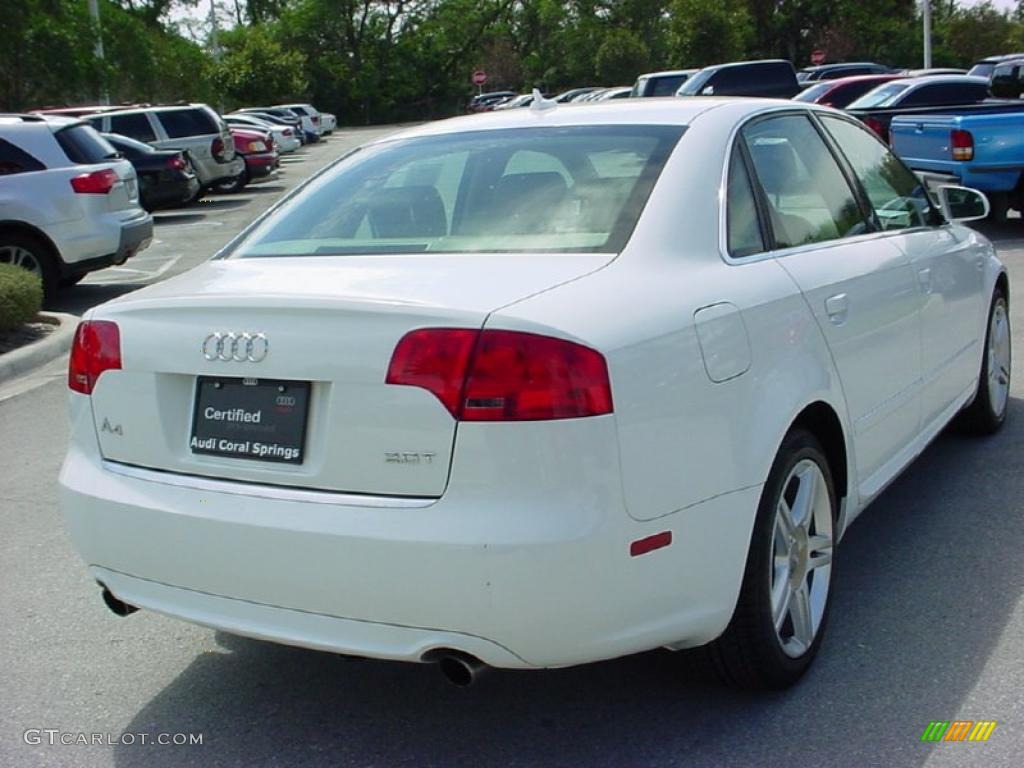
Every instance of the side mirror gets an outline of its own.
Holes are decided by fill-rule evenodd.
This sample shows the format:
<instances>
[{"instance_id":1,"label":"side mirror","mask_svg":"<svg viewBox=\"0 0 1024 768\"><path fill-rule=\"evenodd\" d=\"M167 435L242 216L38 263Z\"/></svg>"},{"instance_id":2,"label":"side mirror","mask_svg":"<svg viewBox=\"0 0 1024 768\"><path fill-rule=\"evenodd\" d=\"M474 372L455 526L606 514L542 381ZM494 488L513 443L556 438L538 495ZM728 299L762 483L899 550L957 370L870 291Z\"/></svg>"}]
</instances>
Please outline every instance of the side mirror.
<instances>
[{"instance_id":1,"label":"side mirror","mask_svg":"<svg viewBox=\"0 0 1024 768\"><path fill-rule=\"evenodd\" d=\"M986 196L980 191L966 187L950 185L938 186L937 193L940 207L947 220L958 223L964 223L984 219L989 215L990 205Z\"/></svg>"}]
</instances>

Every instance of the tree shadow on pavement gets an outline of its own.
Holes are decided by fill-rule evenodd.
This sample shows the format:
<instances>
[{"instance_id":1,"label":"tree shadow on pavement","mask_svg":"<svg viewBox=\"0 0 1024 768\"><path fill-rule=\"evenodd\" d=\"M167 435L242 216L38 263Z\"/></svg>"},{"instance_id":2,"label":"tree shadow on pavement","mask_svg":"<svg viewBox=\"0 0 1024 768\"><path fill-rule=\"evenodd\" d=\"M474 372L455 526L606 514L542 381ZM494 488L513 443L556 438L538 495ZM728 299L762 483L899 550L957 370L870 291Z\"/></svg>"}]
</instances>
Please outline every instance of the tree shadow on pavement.
<instances>
[{"instance_id":1,"label":"tree shadow on pavement","mask_svg":"<svg viewBox=\"0 0 1024 768\"><path fill-rule=\"evenodd\" d=\"M162 213L154 214L154 223L158 226L162 225L185 224L206 220L206 215L202 213L187 213L183 212L179 213Z\"/></svg>"},{"instance_id":2,"label":"tree shadow on pavement","mask_svg":"<svg viewBox=\"0 0 1024 768\"><path fill-rule=\"evenodd\" d=\"M937 747L919 741L930 719L956 719L1002 633L1024 585L1024 522L1019 514L1006 515L1009 500L1019 499L1024 455L1024 403L1013 399L1008 429L986 441L945 434L855 522L840 546L829 633L815 666L801 683L787 692L756 695L710 685L688 675L676 655L660 651L572 669L529 672L489 671L470 690L451 687L432 666L362 661L219 634L220 651L201 654L139 712L125 731L203 732L203 747L116 747L115 762L122 767L175 765L474 766L724 766L827 765L832 766L923 765ZM998 719L1002 713L981 711L974 716Z\"/></svg>"},{"instance_id":3,"label":"tree shadow on pavement","mask_svg":"<svg viewBox=\"0 0 1024 768\"><path fill-rule=\"evenodd\" d=\"M47 309L79 315L97 305L142 287L141 285L128 283L120 284L94 284L84 283L60 291L54 301Z\"/></svg>"}]
</instances>

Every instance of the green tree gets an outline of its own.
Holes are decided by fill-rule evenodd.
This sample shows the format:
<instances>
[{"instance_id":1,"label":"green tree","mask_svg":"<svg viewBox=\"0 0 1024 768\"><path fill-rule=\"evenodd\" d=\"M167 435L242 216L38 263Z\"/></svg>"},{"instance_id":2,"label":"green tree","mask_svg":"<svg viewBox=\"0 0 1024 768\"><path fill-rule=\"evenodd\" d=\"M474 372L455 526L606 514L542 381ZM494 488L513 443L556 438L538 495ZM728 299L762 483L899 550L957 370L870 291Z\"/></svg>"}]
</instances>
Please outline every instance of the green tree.
<instances>
[{"instance_id":1,"label":"green tree","mask_svg":"<svg viewBox=\"0 0 1024 768\"><path fill-rule=\"evenodd\" d=\"M743 3L732 0L721 0L715 3L704 0L676 0L672 3L669 41L673 63L680 66L703 67L711 64L744 58L752 40L751 14Z\"/></svg>"},{"instance_id":2,"label":"green tree","mask_svg":"<svg viewBox=\"0 0 1024 768\"><path fill-rule=\"evenodd\" d=\"M595 56L595 70L597 82L611 85L632 84L638 74L650 68L650 51L639 34L629 29L613 28L605 34Z\"/></svg>"}]
</instances>

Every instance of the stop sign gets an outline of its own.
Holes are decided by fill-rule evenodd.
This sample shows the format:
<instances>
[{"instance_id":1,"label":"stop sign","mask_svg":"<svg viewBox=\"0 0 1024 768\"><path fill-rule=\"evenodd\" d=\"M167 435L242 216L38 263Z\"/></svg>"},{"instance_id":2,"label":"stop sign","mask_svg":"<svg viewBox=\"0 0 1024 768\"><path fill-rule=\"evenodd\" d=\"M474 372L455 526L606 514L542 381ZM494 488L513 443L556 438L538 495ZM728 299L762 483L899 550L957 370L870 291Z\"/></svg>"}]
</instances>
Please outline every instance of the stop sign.
<instances>
[{"instance_id":1,"label":"stop sign","mask_svg":"<svg viewBox=\"0 0 1024 768\"><path fill-rule=\"evenodd\" d=\"M816 49L811 53L810 60L813 65L820 65L824 63L826 59L826 52L820 49Z\"/></svg>"},{"instance_id":2,"label":"stop sign","mask_svg":"<svg viewBox=\"0 0 1024 768\"><path fill-rule=\"evenodd\" d=\"M472 75L472 82L476 85L480 86L484 85L487 81L488 77L485 71L481 70L475 70Z\"/></svg>"}]
</instances>

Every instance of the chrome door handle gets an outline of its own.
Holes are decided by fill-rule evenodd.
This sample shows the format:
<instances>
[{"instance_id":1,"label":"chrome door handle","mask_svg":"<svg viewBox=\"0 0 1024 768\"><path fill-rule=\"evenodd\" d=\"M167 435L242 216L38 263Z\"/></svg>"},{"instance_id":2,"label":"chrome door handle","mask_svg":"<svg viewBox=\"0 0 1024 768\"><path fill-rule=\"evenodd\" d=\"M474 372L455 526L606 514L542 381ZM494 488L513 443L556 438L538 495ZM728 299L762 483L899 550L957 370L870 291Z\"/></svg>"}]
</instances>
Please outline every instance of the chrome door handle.
<instances>
[{"instance_id":1,"label":"chrome door handle","mask_svg":"<svg viewBox=\"0 0 1024 768\"><path fill-rule=\"evenodd\" d=\"M833 324L839 325L845 322L848 312L848 299L847 294L843 293L828 297L825 302L825 310L830 319Z\"/></svg>"},{"instance_id":2,"label":"chrome door handle","mask_svg":"<svg viewBox=\"0 0 1024 768\"><path fill-rule=\"evenodd\" d=\"M931 273L930 268L923 268L918 271L918 278L921 289L924 293L931 293L932 288Z\"/></svg>"}]
</instances>

